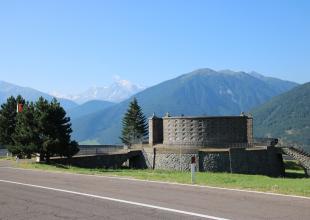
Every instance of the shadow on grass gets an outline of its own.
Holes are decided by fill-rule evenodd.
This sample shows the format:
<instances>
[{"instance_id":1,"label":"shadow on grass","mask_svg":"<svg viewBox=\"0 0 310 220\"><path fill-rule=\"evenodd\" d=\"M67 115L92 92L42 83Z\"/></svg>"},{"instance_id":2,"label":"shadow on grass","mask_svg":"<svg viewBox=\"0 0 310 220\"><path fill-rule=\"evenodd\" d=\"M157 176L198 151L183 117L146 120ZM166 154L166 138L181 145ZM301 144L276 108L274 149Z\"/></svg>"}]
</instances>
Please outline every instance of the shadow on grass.
<instances>
[{"instance_id":1,"label":"shadow on grass","mask_svg":"<svg viewBox=\"0 0 310 220\"><path fill-rule=\"evenodd\" d=\"M294 160L286 160L284 161L285 173L285 177L288 178L306 178L307 176L302 166L300 166L298 162Z\"/></svg>"},{"instance_id":2,"label":"shadow on grass","mask_svg":"<svg viewBox=\"0 0 310 220\"><path fill-rule=\"evenodd\" d=\"M293 171L285 171L285 178L291 178L293 179L304 178L308 177L304 174L306 173L295 172Z\"/></svg>"},{"instance_id":3,"label":"shadow on grass","mask_svg":"<svg viewBox=\"0 0 310 220\"><path fill-rule=\"evenodd\" d=\"M124 172L125 170L128 171L135 171L140 169L134 169L130 168L127 166L120 166L122 167L110 168L105 168L99 167L96 169L100 172L104 172L102 173L109 172ZM141 168L140 170L142 170Z\"/></svg>"},{"instance_id":4,"label":"shadow on grass","mask_svg":"<svg viewBox=\"0 0 310 220\"><path fill-rule=\"evenodd\" d=\"M83 170L87 171L104 172L122 172L124 169L129 170L131 169L127 167L125 167L110 168L96 167L91 167L75 165L73 166L70 164L63 164L52 162L47 163L45 162L40 162L40 164L51 165L57 167L55 168L67 169L74 168Z\"/></svg>"},{"instance_id":5,"label":"shadow on grass","mask_svg":"<svg viewBox=\"0 0 310 220\"><path fill-rule=\"evenodd\" d=\"M288 160L284 161L284 163L285 169L292 170L303 170L303 168L299 165L297 161L293 160Z\"/></svg>"},{"instance_id":6,"label":"shadow on grass","mask_svg":"<svg viewBox=\"0 0 310 220\"><path fill-rule=\"evenodd\" d=\"M49 165L56 166L54 167L65 169L69 169L70 167L70 165L58 164L59 163L50 162L48 163L44 162L40 162L40 164Z\"/></svg>"}]
</instances>

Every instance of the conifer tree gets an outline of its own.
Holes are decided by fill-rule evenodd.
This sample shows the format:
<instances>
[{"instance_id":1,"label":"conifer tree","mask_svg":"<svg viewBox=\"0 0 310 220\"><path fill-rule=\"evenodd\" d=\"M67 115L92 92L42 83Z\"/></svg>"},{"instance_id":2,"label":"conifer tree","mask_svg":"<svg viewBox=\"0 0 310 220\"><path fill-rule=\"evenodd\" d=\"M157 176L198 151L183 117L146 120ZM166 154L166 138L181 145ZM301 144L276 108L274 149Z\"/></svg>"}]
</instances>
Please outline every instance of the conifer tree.
<instances>
[{"instance_id":1,"label":"conifer tree","mask_svg":"<svg viewBox=\"0 0 310 220\"><path fill-rule=\"evenodd\" d=\"M129 107L123 118L122 123L123 128L122 129L122 135L120 138L124 144L129 145L129 146L133 144L142 143L144 138L148 133L146 119L144 115L140 106L139 106L136 98L134 98L132 102L129 105Z\"/></svg>"},{"instance_id":2,"label":"conifer tree","mask_svg":"<svg viewBox=\"0 0 310 220\"><path fill-rule=\"evenodd\" d=\"M20 95L15 98L12 96L7 99L6 103L5 103L1 105L0 114L0 144L6 146L10 146L14 145L14 142L12 136L15 131L16 121L16 117L17 113L16 111L18 102L19 103L24 105L25 101Z\"/></svg>"},{"instance_id":3,"label":"conifer tree","mask_svg":"<svg viewBox=\"0 0 310 220\"><path fill-rule=\"evenodd\" d=\"M72 131L71 127L70 118L66 117L66 113L64 109L60 105L55 98L50 103L41 96L35 105L36 110L35 113L35 117L37 122L38 130L38 136L40 137L38 151L40 155L41 159L45 159L48 161L51 156L56 155L65 156L70 157L79 151L77 146L77 142L71 140L71 135Z\"/></svg>"},{"instance_id":4,"label":"conifer tree","mask_svg":"<svg viewBox=\"0 0 310 220\"><path fill-rule=\"evenodd\" d=\"M55 99L54 98L50 104L50 116L49 120L51 120L51 122L49 122L53 125L50 127L51 131L50 135L57 143L56 147L54 147L53 152L54 153L63 156L71 157L73 155L78 152L77 143L78 142L72 141L71 140L71 135L72 131L71 127L70 118L66 117L66 113L64 109L61 107L59 102Z\"/></svg>"},{"instance_id":5,"label":"conifer tree","mask_svg":"<svg viewBox=\"0 0 310 220\"><path fill-rule=\"evenodd\" d=\"M12 136L13 142L14 140L14 145L13 145L9 147L9 151L18 156L26 155L29 159L33 153L37 152L37 147L39 143L39 137L37 131L37 126L34 111L35 113L34 104L32 103L25 103L23 107L23 111L18 113L16 117L16 125L15 130Z\"/></svg>"},{"instance_id":6,"label":"conifer tree","mask_svg":"<svg viewBox=\"0 0 310 220\"><path fill-rule=\"evenodd\" d=\"M76 141L71 141L71 135L72 131L71 127L70 118L66 117L66 112L54 98L51 102L49 102L41 96L35 104L31 103L26 103L20 96L16 98L10 97L7 102L1 106L0 115L0 136L1 144L6 145L11 153L15 155L31 157L32 154L36 153L40 154L41 160L49 160L50 157L56 155L70 157L77 153L79 150L78 145ZM23 111L16 113L17 109L17 103L23 104Z\"/></svg>"}]
</instances>

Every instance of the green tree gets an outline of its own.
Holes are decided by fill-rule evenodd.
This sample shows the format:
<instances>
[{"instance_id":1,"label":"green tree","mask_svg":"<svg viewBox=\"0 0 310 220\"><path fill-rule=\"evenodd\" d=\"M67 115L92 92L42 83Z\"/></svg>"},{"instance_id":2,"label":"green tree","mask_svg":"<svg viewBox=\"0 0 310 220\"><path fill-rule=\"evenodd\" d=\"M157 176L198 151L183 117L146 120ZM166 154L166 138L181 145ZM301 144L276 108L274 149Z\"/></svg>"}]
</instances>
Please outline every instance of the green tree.
<instances>
[{"instance_id":1,"label":"green tree","mask_svg":"<svg viewBox=\"0 0 310 220\"><path fill-rule=\"evenodd\" d=\"M136 98L135 97L131 103L130 101L129 107L123 118L122 123L122 135L120 138L124 144L129 145L129 146L133 144L142 143L144 138L147 136L148 132L147 127L146 118L143 113L141 107L139 106Z\"/></svg>"},{"instance_id":2,"label":"green tree","mask_svg":"<svg viewBox=\"0 0 310 220\"><path fill-rule=\"evenodd\" d=\"M36 153L40 154L41 159L49 161L50 157L55 155L71 157L79 151L78 145L76 141L71 141L71 135L72 131L71 127L70 118L66 117L66 112L54 98L51 102L49 102L41 96L35 104L26 102L20 96L15 99L14 97L10 97L7 102L1 106L0 117L1 144L6 145L10 151L15 155L31 157L32 154ZM17 103L23 103L24 107L22 112L16 113L16 109Z\"/></svg>"},{"instance_id":3,"label":"green tree","mask_svg":"<svg viewBox=\"0 0 310 220\"><path fill-rule=\"evenodd\" d=\"M5 103L1 105L0 114L0 144L6 146L12 146L14 145L14 141L12 137L13 133L15 132L16 122L16 117L17 113L16 111L17 107L17 103L24 104L25 100L20 95L15 98L12 96L7 99L6 103Z\"/></svg>"},{"instance_id":4,"label":"green tree","mask_svg":"<svg viewBox=\"0 0 310 220\"><path fill-rule=\"evenodd\" d=\"M34 104L32 103L25 103L22 112L17 113L16 120L16 125L14 133L12 134L12 138L14 142L14 145L12 145L8 148L10 152L11 152L16 155L22 156L24 155L30 158L32 154L36 152L37 151L37 147L39 143L39 137L37 134L37 124L35 118L35 111Z\"/></svg>"},{"instance_id":5,"label":"green tree","mask_svg":"<svg viewBox=\"0 0 310 220\"><path fill-rule=\"evenodd\" d=\"M38 129L37 131L40 138L37 151L40 155L41 159L46 159L48 162L50 157L56 155L70 157L77 153L79 151L78 147L77 142L71 140L71 135L72 131L71 127L70 118L66 116L66 112L60 105L55 98L50 103L41 96L35 104L35 116Z\"/></svg>"}]
</instances>

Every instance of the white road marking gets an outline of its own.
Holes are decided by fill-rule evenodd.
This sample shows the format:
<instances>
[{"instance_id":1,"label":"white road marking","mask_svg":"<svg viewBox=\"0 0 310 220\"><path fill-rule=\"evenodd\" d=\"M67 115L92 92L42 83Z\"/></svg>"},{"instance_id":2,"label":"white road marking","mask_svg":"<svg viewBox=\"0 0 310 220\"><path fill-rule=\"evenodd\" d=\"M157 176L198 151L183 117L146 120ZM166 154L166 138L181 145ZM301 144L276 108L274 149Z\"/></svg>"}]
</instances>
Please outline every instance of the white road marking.
<instances>
[{"instance_id":1,"label":"white road marking","mask_svg":"<svg viewBox=\"0 0 310 220\"><path fill-rule=\"evenodd\" d=\"M229 219L218 217L203 214L191 212L175 209L159 206L148 204L136 202L108 197L85 193L73 191L62 189L43 186L24 183L11 181L9 180L4 180L0 179L0 182L13 184L31 187L36 188L49 190L66 193L83 196L100 199L105 200L122 203L132 205L138 206L155 209L181 214L198 217L215 220L229 220Z\"/></svg>"},{"instance_id":2,"label":"white road marking","mask_svg":"<svg viewBox=\"0 0 310 220\"><path fill-rule=\"evenodd\" d=\"M86 174L72 173L68 172L56 171L45 170L33 169L20 168L8 167L0 167L0 169L2 168L11 169L22 170L38 172L49 173L58 173L72 175L84 176L102 178L115 179L132 181L152 183L161 184L173 185L182 186L213 189L219 190L223 190L250 193L267 195L276 196L287 197L310 200L310 197L301 196L295 195L280 194L278 193L266 192L250 190L237 189L220 187L201 185L197 185L181 183L169 182L160 181L148 180L137 179L129 177L124 177L114 176L104 175Z\"/></svg>"}]
</instances>

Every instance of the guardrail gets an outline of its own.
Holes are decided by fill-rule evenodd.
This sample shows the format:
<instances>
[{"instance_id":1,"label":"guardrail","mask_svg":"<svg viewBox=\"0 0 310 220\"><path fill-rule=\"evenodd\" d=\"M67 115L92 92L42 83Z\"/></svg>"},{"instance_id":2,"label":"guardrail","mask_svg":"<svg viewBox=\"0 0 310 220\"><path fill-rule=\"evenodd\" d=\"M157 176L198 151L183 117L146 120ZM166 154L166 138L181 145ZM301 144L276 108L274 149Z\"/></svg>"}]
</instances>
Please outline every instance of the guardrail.
<instances>
[{"instance_id":1,"label":"guardrail","mask_svg":"<svg viewBox=\"0 0 310 220\"><path fill-rule=\"evenodd\" d=\"M119 151L124 149L124 146L120 145L80 145L79 147L80 151L75 155L97 155L111 153ZM7 156L8 150L6 149L0 149L0 156Z\"/></svg>"},{"instance_id":2,"label":"guardrail","mask_svg":"<svg viewBox=\"0 0 310 220\"><path fill-rule=\"evenodd\" d=\"M262 145L265 146L274 146L278 144L278 139L274 138L254 138L253 141L253 145L256 146Z\"/></svg>"},{"instance_id":3,"label":"guardrail","mask_svg":"<svg viewBox=\"0 0 310 220\"><path fill-rule=\"evenodd\" d=\"M124 149L124 146L120 145L80 145L79 147L80 151L74 156L91 155L97 155L111 153L119 151Z\"/></svg>"}]
</instances>

